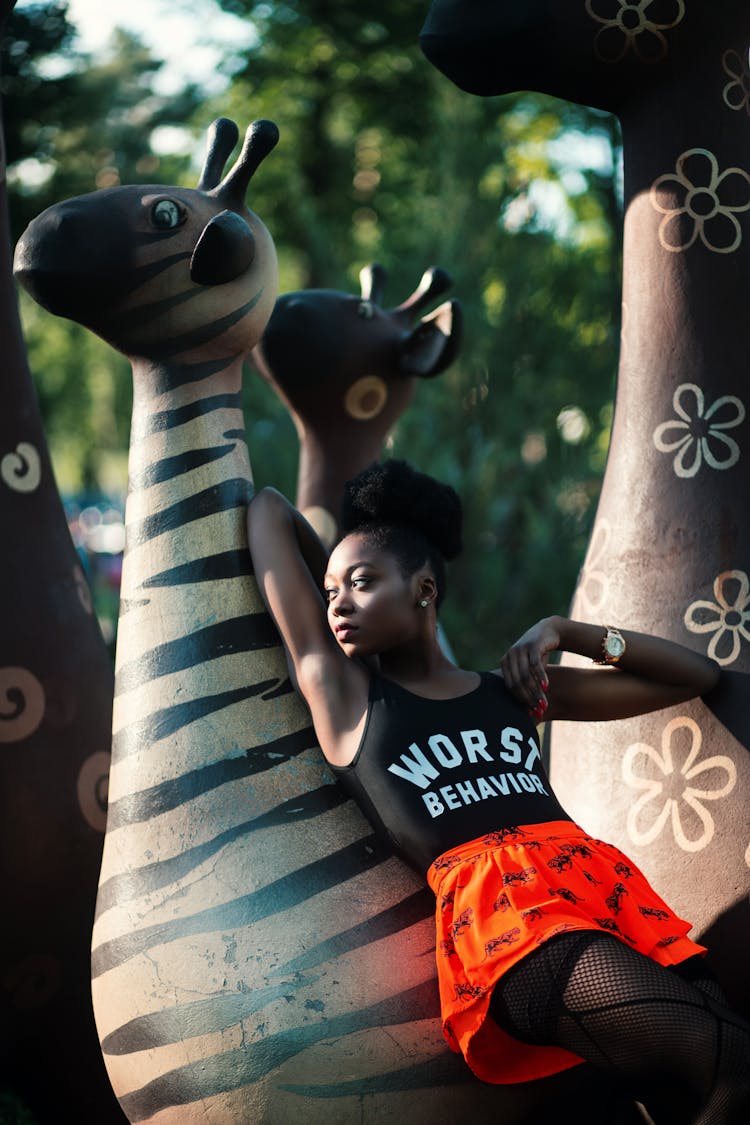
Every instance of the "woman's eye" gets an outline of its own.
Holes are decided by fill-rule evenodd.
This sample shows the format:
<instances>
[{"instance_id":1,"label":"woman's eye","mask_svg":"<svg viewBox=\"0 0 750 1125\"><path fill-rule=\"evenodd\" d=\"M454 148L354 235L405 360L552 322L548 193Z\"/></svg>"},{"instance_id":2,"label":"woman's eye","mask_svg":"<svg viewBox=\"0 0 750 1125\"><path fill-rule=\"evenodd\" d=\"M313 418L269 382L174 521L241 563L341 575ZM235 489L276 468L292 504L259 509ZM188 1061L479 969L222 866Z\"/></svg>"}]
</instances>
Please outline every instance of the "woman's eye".
<instances>
[{"instance_id":1,"label":"woman's eye","mask_svg":"<svg viewBox=\"0 0 750 1125\"><path fill-rule=\"evenodd\" d=\"M183 208L173 200L168 199L164 199L156 202L153 206L151 212L151 220L154 226L161 230L166 230L173 229L180 225L185 220L186 214Z\"/></svg>"},{"instance_id":2,"label":"woman's eye","mask_svg":"<svg viewBox=\"0 0 750 1125\"><path fill-rule=\"evenodd\" d=\"M359 585L366 586L370 582L370 578L361 576L352 580L352 585L355 587L361 586Z\"/></svg>"}]
</instances>

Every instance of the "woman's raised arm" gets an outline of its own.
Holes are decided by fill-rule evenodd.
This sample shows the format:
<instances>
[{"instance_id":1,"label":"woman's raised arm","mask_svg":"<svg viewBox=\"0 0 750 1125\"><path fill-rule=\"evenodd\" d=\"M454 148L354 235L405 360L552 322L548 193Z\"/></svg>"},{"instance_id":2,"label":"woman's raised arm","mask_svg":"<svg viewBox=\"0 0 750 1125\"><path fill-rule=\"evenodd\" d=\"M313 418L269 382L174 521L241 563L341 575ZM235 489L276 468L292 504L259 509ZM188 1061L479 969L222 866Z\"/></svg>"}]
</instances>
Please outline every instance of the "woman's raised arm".
<instances>
[{"instance_id":1,"label":"woman's raised arm","mask_svg":"<svg viewBox=\"0 0 750 1125\"><path fill-rule=\"evenodd\" d=\"M505 654L500 666L506 685L539 719L604 720L623 718L672 706L708 692L718 681L719 667L713 660L668 640L628 630L620 631L626 647L622 656L611 667L585 668L546 665L549 654L555 651L567 651L597 661L602 657L606 626L587 624L556 616L543 619L524 634Z\"/></svg>"},{"instance_id":2,"label":"woman's raised arm","mask_svg":"<svg viewBox=\"0 0 750 1125\"><path fill-rule=\"evenodd\" d=\"M264 602L278 629L284 645L292 681L310 705L311 685L332 668L347 661L328 628L322 585L327 559L327 553L312 527L287 499L273 488L265 488L256 493L249 506L247 515L248 541L255 574Z\"/></svg>"}]
</instances>

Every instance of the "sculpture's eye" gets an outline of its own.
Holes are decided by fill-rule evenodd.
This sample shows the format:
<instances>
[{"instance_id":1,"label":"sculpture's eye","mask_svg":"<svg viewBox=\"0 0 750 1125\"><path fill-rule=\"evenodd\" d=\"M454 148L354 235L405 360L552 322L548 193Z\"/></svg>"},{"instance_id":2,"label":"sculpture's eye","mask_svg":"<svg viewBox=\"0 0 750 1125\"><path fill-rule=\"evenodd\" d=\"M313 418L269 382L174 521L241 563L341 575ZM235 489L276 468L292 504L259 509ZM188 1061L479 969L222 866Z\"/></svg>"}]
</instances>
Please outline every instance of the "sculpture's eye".
<instances>
[{"instance_id":1,"label":"sculpture's eye","mask_svg":"<svg viewBox=\"0 0 750 1125\"><path fill-rule=\"evenodd\" d=\"M154 203L151 210L151 221L156 228L162 230L174 229L185 221L186 215L185 209L172 199L162 199Z\"/></svg>"}]
</instances>

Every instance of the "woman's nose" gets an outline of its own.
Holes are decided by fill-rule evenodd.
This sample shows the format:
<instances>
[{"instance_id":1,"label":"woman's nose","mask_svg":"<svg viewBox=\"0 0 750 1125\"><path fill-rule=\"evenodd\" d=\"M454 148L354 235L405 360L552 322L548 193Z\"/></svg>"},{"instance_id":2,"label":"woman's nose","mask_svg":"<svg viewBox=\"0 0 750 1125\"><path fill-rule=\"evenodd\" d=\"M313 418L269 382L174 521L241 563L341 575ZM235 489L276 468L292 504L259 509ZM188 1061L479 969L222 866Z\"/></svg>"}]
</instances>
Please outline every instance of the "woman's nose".
<instances>
[{"instance_id":1,"label":"woman's nose","mask_svg":"<svg viewBox=\"0 0 750 1125\"><path fill-rule=\"evenodd\" d=\"M346 615L351 612L351 604L349 599L347 593L344 591L337 594L333 599L331 608L333 613L337 616Z\"/></svg>"}]
</instances>

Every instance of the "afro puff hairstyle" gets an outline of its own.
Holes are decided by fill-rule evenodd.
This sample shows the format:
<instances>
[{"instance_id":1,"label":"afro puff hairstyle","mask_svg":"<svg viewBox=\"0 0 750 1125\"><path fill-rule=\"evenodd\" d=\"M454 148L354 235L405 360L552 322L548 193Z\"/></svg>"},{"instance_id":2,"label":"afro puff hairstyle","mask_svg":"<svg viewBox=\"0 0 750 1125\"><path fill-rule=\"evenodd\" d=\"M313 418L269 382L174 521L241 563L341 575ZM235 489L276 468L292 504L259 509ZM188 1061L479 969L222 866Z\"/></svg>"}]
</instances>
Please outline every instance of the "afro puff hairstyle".
<instances>
[{"instance_id":1,"label":"afro puff hairstyle","mask_svg":"<svg viewBox=\"0 0 750 1125\"><path fill-rule=\"evenodd\" d=\"M406 461L392 459L381 463L373 464L346 483L340 521L343 536L356 532L363 533L371 544L394 555L404 576L409 576L427 563L432 569L437 585L436 606L440 605L446 591L445 562L454 558L462 551L462 505L459 497L453 488L413 468Z\"/></svg>"}]
</instances>

